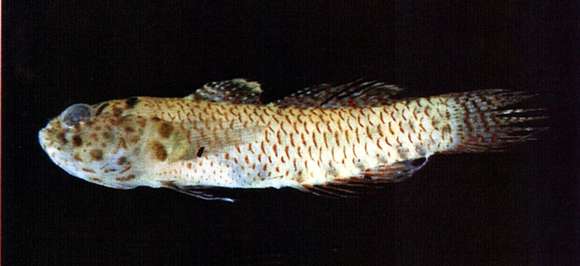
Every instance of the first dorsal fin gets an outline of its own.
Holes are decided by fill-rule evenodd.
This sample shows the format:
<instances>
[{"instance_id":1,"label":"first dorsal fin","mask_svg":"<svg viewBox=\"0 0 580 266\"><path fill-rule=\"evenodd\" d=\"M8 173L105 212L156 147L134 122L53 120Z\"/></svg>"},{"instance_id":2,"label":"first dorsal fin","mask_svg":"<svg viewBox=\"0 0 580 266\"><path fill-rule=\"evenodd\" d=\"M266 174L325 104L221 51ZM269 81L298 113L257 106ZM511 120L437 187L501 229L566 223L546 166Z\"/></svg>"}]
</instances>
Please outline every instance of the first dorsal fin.
<instances>
[{"instance_id":1,"label":"first dorsal fin","mask_svg":"<svg viewBox=\"0 0 580 266\"><path fill-rule=\"evenodd\" d=\"M239 78L230 80L209 82L205 84L200 88L196 90L193 94L187 96L185 99L198 100L204 100L216 102L225 102L249 104L256 104L260 103L261 85L257 82Z\"/></svg>"},{"instance_id":2,"label":"first dorsal fin","mask_svg":"<svg viewBox=\"0 0 580 266\"><path fill-rule=\"evenodd\" d=\"M307 108L312 107L332 108L341 107L371 107L387 104L393 99L391 97L404 90L394 85L390 85L379 81L370 81L359 80L348 83L335 86L327 84L322 84L304 89L282 99L277 102L278 106L282 107L286 107L290 106Z\"/></svg>"}]
</instances>

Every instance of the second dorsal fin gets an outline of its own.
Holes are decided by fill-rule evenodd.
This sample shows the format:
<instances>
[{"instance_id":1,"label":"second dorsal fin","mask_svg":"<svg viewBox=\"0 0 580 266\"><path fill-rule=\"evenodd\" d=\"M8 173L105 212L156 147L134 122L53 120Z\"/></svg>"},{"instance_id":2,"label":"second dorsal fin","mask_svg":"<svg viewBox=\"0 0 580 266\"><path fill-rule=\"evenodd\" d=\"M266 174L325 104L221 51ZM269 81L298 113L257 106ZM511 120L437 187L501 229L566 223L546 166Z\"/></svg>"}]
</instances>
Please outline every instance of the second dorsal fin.
<instances>
[{"instance_id":1,"label":"second dorsal fin","mask_svg":"<svg viewBox=\"0 0 580 266\"><path fill-rule=\"evenodd\" d=\"M327 84L322 84L304 89L297 92L278 101L277 104L282 107L292 106L305 108L314 107L332 108L341 107L369 107L387 104L392 101L392 97L404 90L394 85L390 85L379 81L370 81L358 80L348 83L334 86Z\"/></svg>"},{"instance_id":2,"label":"second dorsal fin","mask_svg":"<svg viewBox=\"0 0 580 266\"><path fill-rule=\"evenodd\" d=\"M239 78L230 80L209 82L205 84L200 88L196 90L193 94L187 96L186 99L199 100L204 100L218 102L225 102L249 104L256 104L260 103L260 95L262 92L261 85L257 82Z\"/></svg>"}]
</instances>

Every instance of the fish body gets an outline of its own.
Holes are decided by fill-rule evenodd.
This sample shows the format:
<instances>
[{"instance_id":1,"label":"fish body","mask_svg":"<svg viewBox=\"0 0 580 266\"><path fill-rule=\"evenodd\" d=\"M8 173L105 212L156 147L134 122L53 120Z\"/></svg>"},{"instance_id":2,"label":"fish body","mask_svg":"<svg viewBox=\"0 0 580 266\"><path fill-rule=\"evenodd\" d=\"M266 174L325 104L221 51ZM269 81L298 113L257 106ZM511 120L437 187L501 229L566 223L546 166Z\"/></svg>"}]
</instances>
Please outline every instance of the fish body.
<instances>
[{"instance_id":1,"label":"fish body","mask_svg":"<svg viewBox=\"0 0 580 266\"><path fill-rule=\"evenodd\" d=\"M488 90L397 100L392 97L402 89L379 82L357 82L336 86L322 85L308 89L271 104L259 104L260 85L238 78L235 80L209 83L186 98L135 97L89 105L80 104L71 106L39 132L40 144L55 163L72 175L91 182L114 188L126 189L142 186L171 188L203 199L221 199L199 191L203 187L251 188L291 187L314 192L324 192L324 186L332 184L391 182L409 177L422 166L431 155L439 153L491 151L504 148L508 143L526 141L536 129L514 125L545 117L525 115L538 109L506 108L530 96L523 93L500 90ZM417 165L414 161L422 159L424 163Z\"/></svg>"}]
</instances>

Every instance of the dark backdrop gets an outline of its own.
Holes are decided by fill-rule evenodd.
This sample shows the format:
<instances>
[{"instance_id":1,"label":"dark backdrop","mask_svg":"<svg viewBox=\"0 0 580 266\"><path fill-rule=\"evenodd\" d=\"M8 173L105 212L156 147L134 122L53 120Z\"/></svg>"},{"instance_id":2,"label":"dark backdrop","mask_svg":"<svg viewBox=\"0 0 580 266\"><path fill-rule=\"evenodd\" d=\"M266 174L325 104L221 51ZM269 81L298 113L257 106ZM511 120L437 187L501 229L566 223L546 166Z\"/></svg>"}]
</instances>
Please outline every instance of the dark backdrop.
<instances>
[{"instance_id":1,"label":"dark backdrop","mask_svg":"<svg viewBox=\"0 0 580 266\"><path fill-rule=\"evenodd\" d=\"M231 1L165 1L164 5L145 1L56 1L3 1L3 107L3 258L5 265L248 264L263 263L329 265L375 264L380 265L450 264L463 265L572 265L577 263L578 187L577 121L578 31L577 4L509 1L466 3L462 1L366 1L350 5L339 1ZM185 96L207 81L235 78L244 77L261 81L267 98L273 100L305 86L323 82L346 82L360 77L382 79L408 88L408 95L430 95L445 92L486 88L508 88L541 93L543 104L550 108L550 130L538 142L521 145L507 153L436 156L412 180L387 187L361 199L335 200L316 197L286 189L235 193L241 200L235 204L201 201L166 190L142 188L129 191L112 190L75 179L54 165L38 146L36 132L71 103L90 103L136 95L155 96Z\"/></svg>"}]
</instances>

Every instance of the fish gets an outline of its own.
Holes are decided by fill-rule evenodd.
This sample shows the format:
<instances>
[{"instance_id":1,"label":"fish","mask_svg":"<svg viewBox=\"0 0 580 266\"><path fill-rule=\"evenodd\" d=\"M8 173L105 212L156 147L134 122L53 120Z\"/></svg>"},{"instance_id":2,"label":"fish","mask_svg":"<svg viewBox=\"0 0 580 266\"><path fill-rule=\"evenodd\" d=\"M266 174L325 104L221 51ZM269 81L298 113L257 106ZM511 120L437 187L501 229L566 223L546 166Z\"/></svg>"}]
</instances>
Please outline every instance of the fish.
<instances>
[{"instance_id":1,"label":"fish","mask_svg":"<svg viewBox=\"0 0 580 266\"><path fill-rule=\"evenodd\" d=\"M207 188L251 189L258 188L293 188L320 196L341 197L359 194L355 188L365 188L403 181L425 166L431 156L438 154L493 152L504 151L512 145L532 140L542 128L529 123L547 118L544 108L521 107L522 103L537 94L501 89L488 89L412 98L401 97L405 89L384 82L361 80L335 85L325 83L307 88L273 102L261 103L262 88L258 82L239 78L230 80L210 82L183 98L164 98L143 96L112 100L90 105L81 103L71 105L38 132L39 144L54 163L71 175L92 183L115 189L131 189L137 187L168 188L201 199L233 202L233 198L214 196Z\"/></svg>"}]
</instances>

